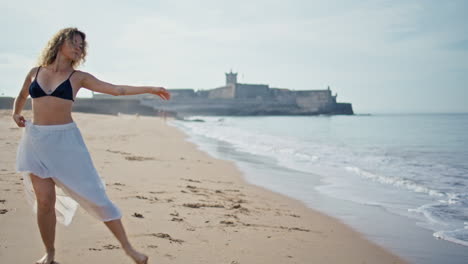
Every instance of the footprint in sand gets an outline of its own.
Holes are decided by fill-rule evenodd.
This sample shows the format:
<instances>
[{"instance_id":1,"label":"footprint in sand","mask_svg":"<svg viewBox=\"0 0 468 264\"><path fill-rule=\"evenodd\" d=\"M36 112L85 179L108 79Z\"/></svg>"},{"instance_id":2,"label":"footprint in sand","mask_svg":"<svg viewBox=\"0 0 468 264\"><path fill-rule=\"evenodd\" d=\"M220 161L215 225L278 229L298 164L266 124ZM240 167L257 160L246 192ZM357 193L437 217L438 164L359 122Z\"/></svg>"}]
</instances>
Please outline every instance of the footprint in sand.
<instances>
[{"instance_id":1,"label":"footprint in sand","mask_svg":"<svg viewBox=\"0 0 468 264\"><path fill-rule=\"evenodd\" d=\"M237 204L246 203L247 203L247 200L242 199L228 198L226 200Z\"/></svg>"},{"instance_id":2,"label":"footprint in sand","mask_svg":"<svg viewBox=\"0 0 468 264\"><path fill-rule=\"evenodd\" d=\"M234 192L240 192L240 190L234 189L225 189L225 191Z\"/></svg>"},{"instance_id":3,"label":"footprint in sand","mask_svg":"<svg viewBox=\"0 0 468 264\"><path fill-rule=\"evenodd\" d=\"M175 213L170 213L171 216L178 217L179 215L179 213L177 212L173 212Z\"/></svg>"},{"instance_id":4,"label":"footprint in sand","mask_svg":"<svg viewBox=\"0 0 468 264\"><path fill-rule=\"evenodd\" d=\"M187 185L186 188L187 188L192 192L194 193L198 193L199 191L196 186Z\"/></svg>"},{"instance_id":5,"label":"footprint in sand","mask_svg":"<svg viewBox=\"0 0 468 264\"><path fill-rule=\"evenodd\" d=\"M130 153L119 151L107 149L106 151L112 153L120 154L125 155L131 155L131 153Z\"/></svg>"},{"instance_id":6,"label":"footprint in sand","mask_svg":"<svg viewBox=\"0 0 468 264\"><path fill-rule=\"evenodd\" d=\"M225 214L225 216L230 217L237 219L239 219L237 215L229 214Z\"/></svg>"},{"instance_id":7,"label":"footprint in sand","mask_svg":"<svg viewBox=\"0 0 468 264\"><path fill-rule=\"evenodd\" d=\"M138 213L135 212L132 216L136 217L137 218L144 218L142 214Z\"/></svg>"},{"instance_id":8,"label":"footprint in sand","mask_svg":"<svg viewBox=\"0 0 468 264\"><path fill-rule=\"evenodd\" d=\"M148 197L141 195L138 195L134 196L134 197L141 200L147 200L151 202L154 202L160 200L156 197Z\"/></svg>"},{"instance_id":9,"label":"footprint in sand","mask_svg":"<svg viewBox=\"0 0 468 264\"><path fill-rule=\"evenodd\" d=\"M106 245L104 245L103 248L108 250L119 249L120 249L120 247L116 245L108 244Z\"/></svg>"},{"instance_id":10,"label":"footprint in sand","mask_svg":"<svg viewBox=\"0 0 468 264\"><path fill-rule=\"evenodd\" d=\"M288 230L293 231L297 231L310 232L310 230L308 229L294 227L292 228L288 228Z\"/></svg>"},{"instance_id":11,"label":"footprint in sand","mask_svg":"<svg viewBox=\"0 0 468 264\"><path fill-rule=\"evenodd\" d=\"M150 157L136 156L132 155L132 153L125 152L121 151L107 149L106 151L112 153L124 155L126 160L133 161L140 161L149 160L153 160L155 159L154 157Z\"/></svg>"},{"instance_id":12,"label":"footprint in sand","mask_svg":"<svg viewBox=\"0 0 468 264\"><path fill-rule=\"evenodd\" d=\"M90 248L87 250L92 251L102 251L103 249L107 250L120 249L120 247L116 245L108 244L101 247L104 249L98 248Z\"/></svg>"},{"instance_id":13,"label":"footprint in sand","mask_svg":"<svg viewBox=\"0 0 468 264\"><path fill-rule=\"evenodd\" d=\"M184 203L183 206L191 208L200 208L204 207L219 208L224 208L224 206L220 204L212 204L196 203Z\"/></svg>"},{"instance_id":14,"label":"footprint in sand","mask_svg":"<svg viewBox=\"0 0 468 264\"><path fill-rule=\"evenodd\" d=\"M164 256L172 260L176 258L175 257L169 254L165 254Z\"/></svg>"},{"instance_id":15,"label":"footprint in sand","mask_svg":"<svg viewBox=\"0 0 468 264\"><path fill-rule=\"evenodd\" d=\"M149 160L153 160L156 158L150 157L134 156L126 156L125 159L131 161L142 161Z\"/></svg>"},{"instance_id":16,"label":"footprint in sand","mask_svg":"<svg viewBox=\"0 0 468 264\"><path fill-rule=\"evenodd\" d=\"M181 180L192 182L199 183L201 183L201 181L197 180L189 179L181 178Z\"/></svg>"},{"instance_id":17,"label":"footprint in sand","mask_svg":"<svg viewBox=\"0 0 468 264\"><path fill-rule=\"evenodd\" d=\"M230 208L233 209L240 209L241 207L241 205L239 204L235 204Z\"/></svg>"},{"instance_id":18,"label":"footprint in sand","mask_svg":"<svg viewBox=\"0 0 468 264\"><path fill-rule=\"evenodd\" d=\"M186 241L180 239L176 239L172 238L169 234L163 233L153 233L148 235L153 236L164 239L168 239L171 243L173 242L181 244Z\"/></svg>"},{"instance_id":19,"label":"footprint in sand","mask_svg":"<svg viewBox=\"0 0 468 264\"><path fill-rule=\"evenodd\" d=\"M160 191L154 192L156 191L151 191L148 193L155 194L161 194L166 192L164 191Z\"/></svg>"},{"instance_id":20,"label":"footprint in sand","mask_svg":"<svg viewBox=\"0 0 468 264\"><path fill-rule=\"evenodd\" d=\"M219 222L221 223L220 224L230 225L234 225L234 222L232 221L223 220Z\"/></svg>"}]
</instances>

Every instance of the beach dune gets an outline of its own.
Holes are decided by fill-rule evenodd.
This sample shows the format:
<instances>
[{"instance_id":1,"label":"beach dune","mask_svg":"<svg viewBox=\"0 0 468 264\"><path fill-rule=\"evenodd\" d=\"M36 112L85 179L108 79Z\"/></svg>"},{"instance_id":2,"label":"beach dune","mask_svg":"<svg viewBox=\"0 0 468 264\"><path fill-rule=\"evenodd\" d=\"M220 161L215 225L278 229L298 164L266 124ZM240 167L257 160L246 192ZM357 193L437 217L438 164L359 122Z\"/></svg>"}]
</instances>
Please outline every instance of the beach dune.
<instances>
[{"instance_id":1,"label":"beach dune","mask_svg":"<svg viewBox=\"0 0 468 264\"><path fill-rule=\"evenodd\" d=\"M292 263L406 263L402 259L369 241L360 234L335 219L310 209L298 201L247 183L233 163L216 159L197 149L195 145L185 140L186 135L159 118L127 115L118 116L75 113L74 118L83 135L97 169L106 184L107 192L112 201L121 209L127 232L134 245L150 256L150 263L224 263L228 264L269 263L277 264ZM23 130L15 125L10 116L10 111L0 110L0 263L32 263L44 253L35 217L23 194L21 175L14 171L16 149ZM69 228L58 224L56 244L57 261L64 264L85 263L132 263L120 249L117 241L103 224L92 217L80 208ZM24 112L27 119L31 117L31 112Z\"/></svg>"}]
</instances>

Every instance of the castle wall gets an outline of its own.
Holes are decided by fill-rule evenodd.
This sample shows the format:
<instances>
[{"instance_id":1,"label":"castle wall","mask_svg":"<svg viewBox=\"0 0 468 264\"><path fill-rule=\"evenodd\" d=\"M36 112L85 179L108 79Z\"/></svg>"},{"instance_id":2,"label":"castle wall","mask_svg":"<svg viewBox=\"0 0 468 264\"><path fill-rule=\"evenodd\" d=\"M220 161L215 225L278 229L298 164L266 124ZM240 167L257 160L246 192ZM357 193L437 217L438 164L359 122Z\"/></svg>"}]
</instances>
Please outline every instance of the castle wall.
<instances>
[{"instance_id":1,"label":"castle wall","mask_svg":"<svg viewBox=\"0 0 468 264\"><path fill-rule=\"evenodd\" d=\"M338 114L353 115L354 113L352 108L352 104L350 103L337 103L335 108L330 111L331 114Z\"/></svg>"},{"instance_id":2,"label":"castle wall","mask_svg":"<svg viewBox=\"0 0 468 264\"><path fill-rule=\"evenodd\" d=\"M296 105L296 96L292 91L288 89L272 88L271 87L270 92L271 95L278 104L285 104Z\"/></svg>"},{"instance_id":3,"label":"castle wall","mask_svg":"<svg viewBox=\"0 0 468 264\"><path fill-rule=\"evenodd\" d=\"M234 86L233 84L229 84L229 85L222 87L217 88L209 91L208 94L208 98L215 99L215 98L226 99L230 99L234 98Z\"/></svg>"},{"instance_id":4,"label":"castle wall","mask_svg":"<svg viewBox=\"0 0 468 264\"><path fill-rule=\"evenodd\" d=\"M106 99L84 98L79 98L79 100L76 100L72 108L74 112L96 113L103 114L110 114L115 115L119 113L130 114L137 114L144 115L153 116L157 115L157 111L152 107L144 106L140 104L140 100L134 99L128 99L118 100Z\"/></svg>"},{"instance_id":5,"label":"castle wall","mask_svg":"<svg viewBox=\"0 0 468 264\"><path fill-rule=\"evenodd\" d=\"M256 98L258 97L267 98L271 97L270 90L268 85L254 84L243 84L237 83L235 89L235 98L239 99L244 98Z\"/></svg>"},{"instance_id":6,"label":"castle wall","mask_svg":"<svg viewBox=\"0 0 468 264\"><path fill-rule=\"evenodd\" d=\"M301 108L306 109L310 111L321 111L330 109L334 107L336 103L334 98L331 94L331 90L319 90L317 91L295 91L294 93L296 96L296 104Z\"/></svg>"},{"instance_id":7,"label":"castle wall","mask_svg":"<svg viewBox=\"0 0 468 264\"><path fill-rule=\"evenodd\" d=\"M192 89L169 89L171 90L167 90L171 93L172 98L190 98L195 97L195 91Z\"/></svg>"},{"instance_id":8,"label":"castle wall","mask_svg":"<svg viewBox=\"0 0 468 264\"><path fill-rule=\"evenodd\" d=\"M145 94L133 95L122 96L118 96L100 93L93 93L93 97L91 98L98 99L102 99L121 100L130 100L128 99L134 100L138 100L152 95Z\"/></svg>"}]
</instances>

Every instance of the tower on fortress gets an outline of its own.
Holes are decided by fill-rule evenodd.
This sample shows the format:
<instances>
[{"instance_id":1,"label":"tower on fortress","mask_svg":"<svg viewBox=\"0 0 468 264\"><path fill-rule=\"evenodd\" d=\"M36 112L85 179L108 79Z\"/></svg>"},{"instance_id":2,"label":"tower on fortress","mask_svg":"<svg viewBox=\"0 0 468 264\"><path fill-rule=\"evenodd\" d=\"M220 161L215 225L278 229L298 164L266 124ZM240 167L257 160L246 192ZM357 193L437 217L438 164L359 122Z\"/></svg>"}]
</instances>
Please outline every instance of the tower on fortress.
<instances>
[{"instance_id":1,"label":"tower on fortress","mask_svg":"<svg viewBox=\"0 0 468 264\"><path fill-rule=\"evenodd\" d=\"M229 73L225 73L226 75L226 85L233 84L235 85L237 82L237 73L233 73L231 68L231 71Z\"/></svg>"}]
</instances>

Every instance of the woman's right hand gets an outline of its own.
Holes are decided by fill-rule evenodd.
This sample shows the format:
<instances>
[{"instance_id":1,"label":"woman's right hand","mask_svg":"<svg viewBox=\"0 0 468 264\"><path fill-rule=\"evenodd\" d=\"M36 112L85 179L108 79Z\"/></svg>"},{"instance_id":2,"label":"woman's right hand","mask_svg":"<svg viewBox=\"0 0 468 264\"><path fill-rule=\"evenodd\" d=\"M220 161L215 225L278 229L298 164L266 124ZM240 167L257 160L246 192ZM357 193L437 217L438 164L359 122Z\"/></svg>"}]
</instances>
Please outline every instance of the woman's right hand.
<instances>
[{"instance_id":1,"label":"woman's right hand","mask_svg":"<svg viewBox=\"0 0 468 264\"><path fill-rule=\"evenodd\" d=\"M151 87L151 92L149 93L157 95L163 99L164 100L169 100L171 96L169 92L165 88L161 87Z\"/></svg>"},{"instance_id":2,"label":"woman's right hand","mask_svg":"<svg viewBox=\"0 0 468 264\"><path fill-rule=\"evenodd\" d=\"M18 114L14 114L13 116L13 120L15 121L19 128L20 127L25 127L25 123L26 121L24 117L22 115Z\"/></svg>"}]
</instances>

